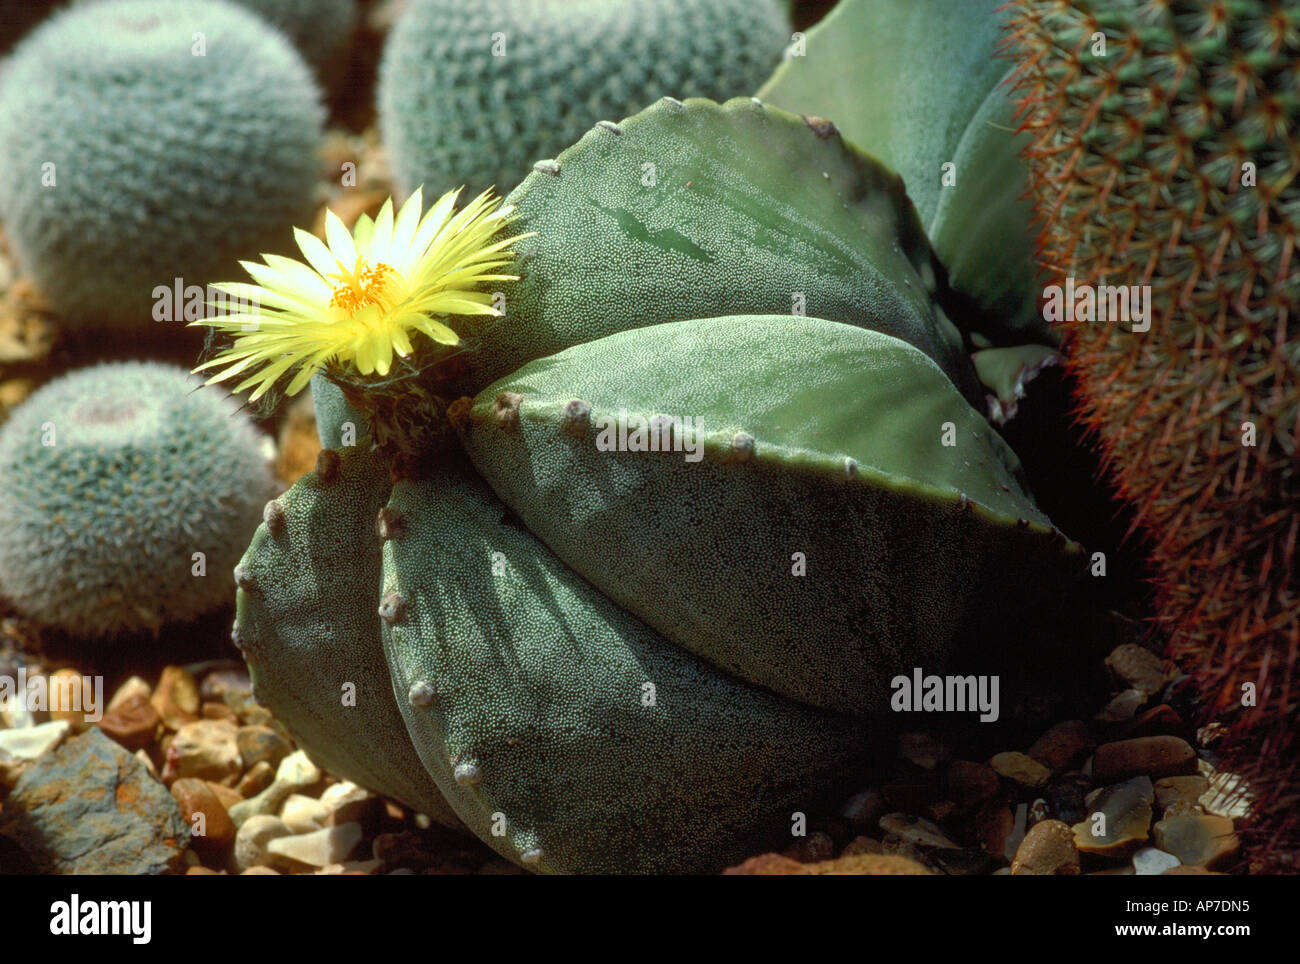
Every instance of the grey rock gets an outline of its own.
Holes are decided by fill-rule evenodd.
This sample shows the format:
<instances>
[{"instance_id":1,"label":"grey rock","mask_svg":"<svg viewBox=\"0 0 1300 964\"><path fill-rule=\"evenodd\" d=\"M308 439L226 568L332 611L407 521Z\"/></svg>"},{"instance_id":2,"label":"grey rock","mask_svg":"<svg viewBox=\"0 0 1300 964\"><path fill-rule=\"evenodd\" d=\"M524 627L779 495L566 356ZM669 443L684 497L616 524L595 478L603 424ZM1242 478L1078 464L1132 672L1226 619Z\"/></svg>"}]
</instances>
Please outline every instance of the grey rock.
<instances>
[{"instance_id":1,"label":"grey rock","mask_svg":"<svg viewBox=\"0 0 1300 964\"><path fill-rule=\"evenodd\" d=\"M127 751L93 727L32 763L19 780L0 814L0 834L13 840L42 873L120 875L157 874L182 870L190 833L173 796Z\"/></svg>"}]
</instances>

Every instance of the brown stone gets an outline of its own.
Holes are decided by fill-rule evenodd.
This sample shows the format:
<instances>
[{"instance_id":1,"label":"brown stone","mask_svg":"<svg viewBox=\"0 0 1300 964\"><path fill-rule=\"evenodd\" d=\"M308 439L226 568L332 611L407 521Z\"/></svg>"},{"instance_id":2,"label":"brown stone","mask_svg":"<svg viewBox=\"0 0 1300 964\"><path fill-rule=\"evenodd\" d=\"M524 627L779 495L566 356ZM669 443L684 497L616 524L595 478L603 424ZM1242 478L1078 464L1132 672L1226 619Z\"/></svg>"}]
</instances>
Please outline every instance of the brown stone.
<instances>
[{"instance_id":1,"label":"brown stone","mask_svg":"<svg viewBox=\"0 0 1300 964\"><path fill-rule=\"evenodd\" d=\"M800 875L930 875L931 871L921 864L905 857L874 854L857 854L819 863L802 865Z\"/></svg>"},{"instance_id":2,"label":"brown stone","mask_svg":"<svg viewBox=\"0 0 1300 964\"><path fill-rule=\"evenodd\" d=\"M145 696L137 693L131 695L108 710L98 724L102 731L120 745L129 750L143 749L154 743L161 720L155 708Z\"/></svg>"},{"instance_id":3,"label":"brown stone","mask_svg":"<svg viewBox=\"0 0 1300 964\"><path fill-rule=\"evenodd\" d=\"M228 811L233 806L245 799L238 791L215 781L205 781L217 798Z\"/></svg>"},{"instance_id":4,"label":"brown stone","mask_svg":"<svg viewBox=\"0 0 1300 964\"><path fill-rule=\"evenodd\" d=\"M200 704L197 682L190 673L178 666L168 666L163 669L150 701L167 728L174 731L189 723L197 721Z\"/></svg>"},{"instance_id":5,"label":"brown stone","mask_svg":"<svg viewBox=\"0 0 1300 964\"><path fill-rule=\"evenodd\" d=\"M241 726L237 732L237 744L244 767L250 768L259 762L266 761L273 767L278 766L281 760L294 750L292 745L279 734L269 727L260 725Z\"/></svg>"},{"instance_id":6,"label":"brown stone","mask_svg":"<svg viewBox=\"0 0 1300 964\"><path fill-rule=\"evenodd\" d=\"M783 851L784 855L804 863L811 863L831 859L834 855L835 848L833 840L828 834L818 831L814 831L797 839Z\"/></svg>"},{"instance_id":7,"label":"brown stone","mask_svg":"<svg viewBox=\"0 0 1300 964\"><path fill-rule=\"evenodd\" d=\"M131 698L137 696L141 696L146 700L150 699L152 692L151 688L145 680L138 676L132 676L120 685L108 702L107 710L111 711Z\"/></svg>"},{"instance_id":8,"label":"brown stone","mask_svg":"<svg viewBox=\"0 0 1300 964\"><path fill-rule=\"evenodd\" d=\"M220 782L239 774L240 761L236 738L236 728L228 722L219 720L199 720L182 726L172 740L167 753L164 781L171 777L196 777Z\"/></svg>"},{"instance_id":9,"label":"brown stone","mask_svg":"<svg viewBox=\"0 0 1300 964\"><path fill-rule=\"evenodd\" d=\"M1058 723L1041 735L1027 751L1027 755L1052 771L1061 771L1080 761L1092 749L1093 743L1088 727L1083 721L1071 720Z\"/></svg>"},{"instance_id":10,"label":"brown stone","mask_svg":"<svg viewBox=\"0 0 1300 964\"><path fill-rule=\"evenodd\" d=\"M883 854L882 844L878 841L866 836L858 836L846 846L841 855L843 857L872 854Z\"/></svg>"},{"instance_id":11,"label":"brown stone","mask_svg":"<svg viewBox=\"0 0 1300 964\"><path fill-rule=\"evenodd\" d=\"M750 858L739 865L726 869L723 873L727 875L929 875L930 871L920 864L905 857L874 854L858 854L810 864L801 863L779 854L769 853Z\"/></svg>"},{"instance_id":12,"label":"brown stone","mask_svg":"<svg viewBox=\"0 0 1300 964\"><path fill-rule=\"evenodd\" d=\"M954 760L947 768L948 797L959 806L966 807L980 803L996 794L1000 785L998 775L992 767L986 764L962 760Z\"/></svg>"},{"instance_id":13,"label":"brown stone","mask_svg":"<svg viewBox=\"0 0 1300 964\"><path fill-rule=\"evenodd\" d=\"M266 761L261 761L249 769L238 782L235 788L238 793L245 799L255 796L270 786L274 779L275 769Z\"/></svg>"},{"instance_id":14,"label":"brown stone","mask_svg":"<svg viewBox=\"0 0 1300 964\"><path fill-rule=\"evenodd\" d=\"M1035 790L1045 786L1052 775L1047 767L1023 753L1015 752L1003 752L996 755L990 759L989 764L1001 777L1027 789Z\"/></svg>"},{"instance_id":15,"label":"brown stone","mask_svg":"<svg viewBox=\"0 0 1300 964\"><path fill-rule=\"evenodd\" d=\"M237 714L224 703L214 702L204 702L201 707L201 716L205 719L225 720L238 726L239 720Z\"/></svg>"},{"instance_id":16,"label":"brown stone","mask_svg":"<svg viewBox=\"0 0 1300 964\"><path fill-rule=\"evenodd\" d=\"M1045 820L1033 825L1016 851L1011 868L1012 875L1078 875L1080 871L1080 857L1071 828L1059 820Z\"/></svg>"},{"instance_id":17,"label":"brown stone","mask_svg":"<svg viewBox=\"0 0 1300 964\"><path fill-rule=\"evenodd\" d=\"M1149 736L1176 736L1184 738L1190 736L1190 729L1174 709L1167 704L1161 704L1144 711L1131 720L1117 727L1115 733L1116 738L1128 739Z\"/></svg>"},{"instance_id":18,"label":"brown stone","mask_svg":"<svg viewBox=\"0 0 1300 964\"><path fill-rule=\"evenodd\" d=\"M933 770L946 759L947 751L940 741L930 734L917 731L905 731L899 735L898 753L899 757L927 770Z\"/></svg>"},{"instance_id":19,"label":"brown stone","mask_svg":"<svg viewBox=\"0 0 1300 964\"><path fill-rule=\"evenodd\" d=\"M804 865L800 862L780 854L768 853L749 858L740 864L723 870L724 875L793 875L802 874Z\"/></svg>"},{"instance_id":20,"label":"brown stone","mask_svg":"<svg viewBox=\"0 0 1300 964\"><path fill-rule=\"evenodd\" d=\"M180 807L182 816L191 829L190 847L202 855L217 855L223 852L235 841L236 829L226 809L208 784L197 778L180 778L173 782L170 791ZM198 814L202 814L202 820L196 819Z\"/></svg>"},{"instance_id":21,"label":"brown stone","mask_svg":"<svg viewBox=\"0 0 1300 964\"><path fill-rule=\"evenodd\" d=\"M928 804L923 811L925 817L938 825L952 817L959 809L954 802L947 800L941 800Z\"/></svg>"},{"instance_id":22,"label":"brown stone","mask_svg":"<svg viewBox=\"0 0 1300 964\"><path fill-rule=\"evenodd\" d=\"M1116 783L1144 774L1154 779L1171 776L1197 773L1197 759L1194 750L1185 740L1171 736L1152 736L1101 744L1093 756L1093 781L1098 784Z\"/></svg>"}]
</instances>

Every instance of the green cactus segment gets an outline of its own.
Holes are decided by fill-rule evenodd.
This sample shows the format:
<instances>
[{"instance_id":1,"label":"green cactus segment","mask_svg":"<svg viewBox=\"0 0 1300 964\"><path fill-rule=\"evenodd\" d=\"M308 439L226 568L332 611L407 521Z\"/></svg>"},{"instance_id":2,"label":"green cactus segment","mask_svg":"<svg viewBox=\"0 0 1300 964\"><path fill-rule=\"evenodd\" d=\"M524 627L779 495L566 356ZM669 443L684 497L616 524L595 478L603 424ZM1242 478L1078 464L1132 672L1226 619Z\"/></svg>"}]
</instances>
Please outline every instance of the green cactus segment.
<instances>
[{"instance_id":1,"label":"green cactus segment","mask_svg":"<svg viewBox=\"0 0 1300 964\"><path fill-rule=\"evenodd\" d=\"M313 398L317 433L323 448L347 451L344 441L345 428L350 422L355 440L354 444L370 434L369 418L349 403L338 385L323 375L312 376L310 387Z\"/></svg>"},{"instance_id":2,"label":"green cactus segment","mask_svg":"<svg viewBox=\"0 0 1300 964\"><path fill-rule=\"evenodd\" d=\"M451 827L460 825L426 774L406 734L382 654L376 600L381 580L381 544L376 522L391 487L383 461L369 453L339 457L329 449L317 467L271 505L237 571L239 588L234 638L246 658L258 700L272 709L310 755L330 772L398 800Z\"/></svg>"},{"instance_id":3,"label":"green cactus segment","mask_svg":"<svg viewBox=\"0 0 1300 964\"><path fill-rule=\"evenodd\" d=\"M506 858L542 872L698 872L716 870L777 842L789 830L792 813L813 807L820 792L847 772L866 741L862 725L845 717L808 710L725 676L668 642L595 591L523 528L504 519L504 508L474 473L453 467L427 481L398 483L388 506L404 518L401 535L384 545L385 648L396 692L409 694L401 709L424 764L465 823Z\"/></svg>"},{"instance_id":4,"label":"green cactus segment","mask_svg":"<svg viewBox=\"0 0 1300 964\"><path fill-rule=\"evenodd\" d=\"M790 110L824 116L838 125L846 138L899 172L955 289L973 299L978 312L965 323L1001 338L1052 338L1037 306L1041 288L1034 265L1031 205L1024 197L1028 187L1027 172L1018 155L1025 139L1017 136L1014 109L1004 82L1012 66L997 55L1001 41L1003 0L844 0L807 35L805 54L787 59L758 92L758 97ZM951 162L955 183L945 185L943 164Z\"/></svg>"},{"instance_id":5,"label":"green cactus segment","mask_svg":"<svg viewBox=\"0 0 1300 964\"><path fill-rule=\"evenodd\" d=\"M982 395L956 330L932 309L933 257L918 220L895 175L850 146L832 130L744 97L719 105L707 100L663 101L619 124L599 124L553 162L532 173L508 199L519 210L518 230L538 233L518 244L521 281L506 290L505 316L478 333L478 350L467 354L473 377L454 394L471 394L529 361L622 330L653 323L727 314L799 312L880 330L901 338L935 359L972 404L982 404Z\"/></svg>"},{"instance_id":6,"label":"green cactus segment","mask_svg":"<svg viewBox=\"0 0 1300 964\"><path fill-rule=\"evenodd\" d=\"M888 335L820 319L767 316L693 320L620 333L527 366L481 392L461 425L463 441L477 469L537 537L606 595L677 644L738 676L810 705L858 714L886 709L893 675L919 666L937 668L983 619L1032 584L1045 591L1077 561L1078 550L1057 535L1020 486L1016 456L921 352ZM622 410L632 418L689 417L705 442L703 457L692 462L680 451L609 451L609 425ZM955 446L942 444L949 427Z\"/></svg>"}]
</instances>

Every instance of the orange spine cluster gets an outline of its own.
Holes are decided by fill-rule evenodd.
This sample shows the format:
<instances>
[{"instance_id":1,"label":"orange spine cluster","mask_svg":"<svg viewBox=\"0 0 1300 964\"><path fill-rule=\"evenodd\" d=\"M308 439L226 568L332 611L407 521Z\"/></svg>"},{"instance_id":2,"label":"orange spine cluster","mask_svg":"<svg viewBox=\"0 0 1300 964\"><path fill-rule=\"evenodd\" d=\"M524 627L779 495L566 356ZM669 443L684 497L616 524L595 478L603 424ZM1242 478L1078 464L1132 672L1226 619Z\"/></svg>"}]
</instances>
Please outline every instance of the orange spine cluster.
<instances>
[{"instance_id":1,"label":"orange spine cluster","mask_svg":"<svg viewBox=\"0 0 1300 964\"><path fill-rule=\"evenodd\" d=\"M1055 277L1089 285L1150 285L1152 316L1147 332L1122 323L1070 324L1062 330L1078 392L1078 415L1100 445L1107 474L1149 542L1157 609L1174 657L1192 674L1209 713L1230 726L1220 746L1226 768L1246 774L1258 795L1248 849L1259 868L1300 870L1300 719L1300 596L1295 563L1300 510L1300 263L1300 5L1290 0L1015 0L1005 50L1017 60L1016 89L1039 226L1039 260Z\"/></svg>"}]
</instances>

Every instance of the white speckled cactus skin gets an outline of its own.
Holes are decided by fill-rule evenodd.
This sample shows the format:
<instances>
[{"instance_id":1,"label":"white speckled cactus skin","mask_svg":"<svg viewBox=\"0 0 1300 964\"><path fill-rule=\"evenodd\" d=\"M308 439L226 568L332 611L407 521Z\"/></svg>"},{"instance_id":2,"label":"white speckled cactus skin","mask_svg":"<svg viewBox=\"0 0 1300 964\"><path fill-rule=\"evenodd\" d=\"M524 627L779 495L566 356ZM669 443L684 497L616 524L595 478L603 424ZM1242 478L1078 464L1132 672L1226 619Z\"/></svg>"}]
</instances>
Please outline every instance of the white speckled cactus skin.
<instances>
[{"instance_id":1,"label":"white speckled cactus skin","mask_svg":"<svg viewBox=\"0 0 1300 964\"><path fill-rule=\"evenodd\" d=\"M1036 640L1042 624L1003 618L1019 588L1032 581L1045 612L1064 612L1082 555L1031 502L1015 456L965 395L970 366L940 306L942 278L897 181L828 128L743 99L726 104L666 101L621 124L602 125L526 179L514 194L526 240L504 318L476 334L455 371L430 374L427 390L457 400L445 410L454 435L421 465L385 464L368 436L340 449L340 423L359 417L328 380L314 384L325 451L317 468L274 504L241 565L237 635L259 694L313 754L353 779L460 822L507 858L539 872L695 872L715 870L788 837L790 821L851 784L889 702L891 677L919 665L940 672L956 651ZM673 416L698 418L700 455L600 446L601 425L622 413L661 426ZM657 194L614 174L652 153L663 160ZM829 317L790 312L792 283ZM341 708L338 693L351 681L366 704Z\"/></svg>"}]
</instances>

